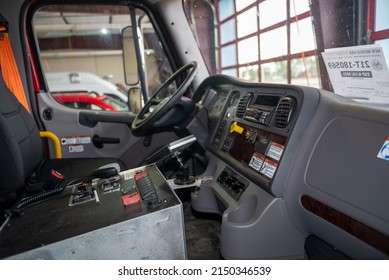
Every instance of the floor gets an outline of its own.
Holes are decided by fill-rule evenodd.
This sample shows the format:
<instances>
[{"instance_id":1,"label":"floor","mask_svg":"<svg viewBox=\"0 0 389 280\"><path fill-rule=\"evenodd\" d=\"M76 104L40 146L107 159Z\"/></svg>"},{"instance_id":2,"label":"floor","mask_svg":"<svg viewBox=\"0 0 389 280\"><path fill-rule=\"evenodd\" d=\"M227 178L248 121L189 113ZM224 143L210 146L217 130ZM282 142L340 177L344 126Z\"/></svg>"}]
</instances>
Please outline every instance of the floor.
<instances>
[{"instance_id":1,"label":"floor","mask_svg":"<svg viewBox=\"0 0 389 280\"><path fill-rule=\"evenodd\" d=\"M222 259L220 252L220 232L221 218L217 215L211 215L195 212L191 207L190 201L185 201L183 204L184 210L185 230L187 246L188 259L197 260L202 260L206 259L213 260Z\"/></svg>"}]
</instances>

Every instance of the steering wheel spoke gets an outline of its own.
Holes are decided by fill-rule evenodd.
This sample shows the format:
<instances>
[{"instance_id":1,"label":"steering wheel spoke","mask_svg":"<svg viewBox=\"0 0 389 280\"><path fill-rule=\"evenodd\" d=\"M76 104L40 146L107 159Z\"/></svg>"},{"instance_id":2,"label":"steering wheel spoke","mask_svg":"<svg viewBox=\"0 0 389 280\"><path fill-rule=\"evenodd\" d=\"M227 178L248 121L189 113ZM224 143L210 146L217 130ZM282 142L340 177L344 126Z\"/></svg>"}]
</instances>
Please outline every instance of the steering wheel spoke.
<instances>
[{"instance_id":1,"label":"steering wheel spoke","mask_svg":"<svg viewBox=\"0 0 389 280\"><path fill-rule=\"evenodd\" d=\"M131 129L134 135L143 136L161 128L164 124L159 121L157 127L156 122L162 118L164 114L180 100L194 79L198 71L198 66L197 62L193 61L187 64L178 70L171 76L156 90L137 115L132 123ZM159 98L160 95L165 94L178 79L180 77L185 74L186 75L183 81L177 88L171 96L166 96L163 98Z\"/></svg>"},{"instance_id":2,"label":"steering wheel spoke","mask_svg":"<svg viewBox=\"0 0 389 280\"><path fill-rule=\"evenodd\" d=\"M149 101L150 105L155 106L160 104L163 100L164 99L155 98L151 98Z\"/></svg>"}]
</instances>

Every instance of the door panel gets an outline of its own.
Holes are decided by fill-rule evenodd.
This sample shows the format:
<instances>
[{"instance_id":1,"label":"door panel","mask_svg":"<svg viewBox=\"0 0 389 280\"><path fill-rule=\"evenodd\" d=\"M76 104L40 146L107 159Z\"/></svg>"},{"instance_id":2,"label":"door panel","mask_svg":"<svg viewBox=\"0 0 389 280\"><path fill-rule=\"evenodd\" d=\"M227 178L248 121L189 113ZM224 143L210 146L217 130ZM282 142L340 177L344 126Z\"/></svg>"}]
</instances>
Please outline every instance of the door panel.
<instances>
[{"instance_id":1,"label":"door panel","mask_svg":"<svg viewBox=\"0 0 389 280\"><path fill-rule=\"evenodd\" d=\"M42 82L41 88L36 88L39 114L45 129L55 134L60 139L63 158L94 157L111 157L120 158L129 165L133 164L135 154L137 163L155 150L176 137L156 137L149 147L143 146L143 138L135 137L131 132L131 121L144 103L148 97L140 92L139 77L146 77L148 88L144 91L152 94L172 73L171 66L150 18L144 10L123 5L95 5L90 2L84 3L58 4L47 1L47 5L33 11L32 30L37 41L30 43L36 50L37 57L32 62ZM123 41L123 33L125 29L132 31L136 29L139 36L129 36L132 40ZM143 44L138 54L133 51L136 39ZM145 67L142 71L129 65L136 66L139 61L144 61ZM54 150L50 142L50 157L54 156ZM123 54L125 54L127 65L123 64ZM136 21L137 29L130 26ZM94 144L94 137L98 139Z\"/></svg>"},{"instance_id":2,"label":"door panel","mask_svg":"<svg viewBox=\"0 0 389 280\"><path fill-rule=\"evenodd\" d=\"M48 93L38 93L38 99L41 118L46 129L54 134L60 139L63 158L76 157L113 157L120 158L139 138L132 135L129 126L134 114L127 112L114 112L118 114L128 114L129 123L109 122L100 122L92 127L85 126L80 124L79 119L80 113L89 110L82 110L69 108L60 104ZM119 139L119 143L115 144L106 144L101 148L96 147L93 143L93 136L114 138ZM48 119L43 112L50 107L52 112L52 119ZM106 114L109 119L110 112L102 111L88 111L98 114Z\"/></svg>"}]
</instances>

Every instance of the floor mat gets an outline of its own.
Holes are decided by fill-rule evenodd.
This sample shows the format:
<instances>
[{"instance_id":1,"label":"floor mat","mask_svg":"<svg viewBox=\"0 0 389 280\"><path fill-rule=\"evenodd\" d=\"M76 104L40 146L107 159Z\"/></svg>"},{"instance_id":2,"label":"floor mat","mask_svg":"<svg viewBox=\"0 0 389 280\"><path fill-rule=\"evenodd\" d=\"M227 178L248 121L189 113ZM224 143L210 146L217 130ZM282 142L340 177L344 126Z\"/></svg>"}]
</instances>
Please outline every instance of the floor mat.
<instances>
[{"instance_id":1,"label":"floor mat","mask_svg":"<svg viewBox=\"0 0 389 280\"><path fill-rule=\"evenodd\" d=\"M220 235L221 217L217 215L198 213L192 210L190 202L183 202L184 212L185 229L187 250L188 254L188 259L198 260L205 259L221 259L220 250Z\"/></svg>"}]
</instances>

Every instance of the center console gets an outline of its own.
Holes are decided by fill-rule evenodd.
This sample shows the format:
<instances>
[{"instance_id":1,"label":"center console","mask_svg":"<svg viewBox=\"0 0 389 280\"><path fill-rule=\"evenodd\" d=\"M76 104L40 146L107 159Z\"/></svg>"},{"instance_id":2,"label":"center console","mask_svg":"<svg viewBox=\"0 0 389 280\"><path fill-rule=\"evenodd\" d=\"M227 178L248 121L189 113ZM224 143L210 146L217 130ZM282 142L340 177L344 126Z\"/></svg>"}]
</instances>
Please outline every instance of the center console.
<instances>
[{"instance_id":1,"label":"center console","mask_svg":"<svg viewBox=\"0 0 389 280\"><path fill-rule=\"evenodd\" d=\"M115 176L103 179L81 180L68 186L62 193L38 204L32 205L24 209L22 216L12 215L3 226L0 232L0 258L19 259L186 259L186 250L182 204L163 176L155 165L148 165L142 167L121 172Z\"/></svg>"},{"instance_id":2,"label":"center console","mask_svg":"<svg viewBox=\"0 0 389 280\"><path fill-rule=\"evenodd\" d=\"M303 98L301 89L292 86L257 83L250 83L226 76L221 75L204 81L199 91L204 93L202 103L208 116L207 128L212 131L212 135L206 145L209 162L205 175L213 176L213 180L206 181L191 195L192 208L199 212L219 213L222 217L220 245L221 255L227 259L296 259L303 258L303 249L304 237L297 231L285 212L283 195L285 183L300 140L301 130L297 121L302 110Z\"/></svg>"}]
</instances>

